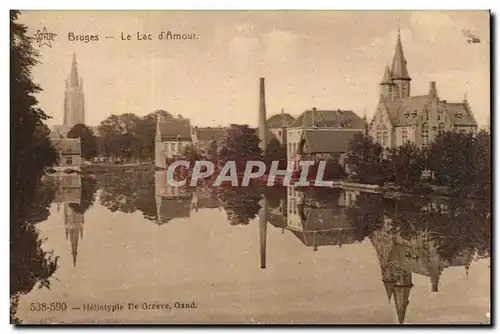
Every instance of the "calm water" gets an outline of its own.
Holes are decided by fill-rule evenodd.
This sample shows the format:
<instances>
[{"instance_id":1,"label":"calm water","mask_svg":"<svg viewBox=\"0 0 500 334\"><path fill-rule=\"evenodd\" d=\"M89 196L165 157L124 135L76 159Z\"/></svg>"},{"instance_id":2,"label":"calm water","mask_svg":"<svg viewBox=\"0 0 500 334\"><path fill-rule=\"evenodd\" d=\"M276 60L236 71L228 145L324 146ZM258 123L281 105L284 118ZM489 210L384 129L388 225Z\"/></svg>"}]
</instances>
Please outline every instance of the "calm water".
<instances>
[{"instance_id":1,"label":"calm water","mask_svg":"<svg viewBox=\"0 0 500 334\"><path fill-rule=\"evenodd\" d=\"M426 199L404 198L392 201L373 194L336 190L302 190L291 188L260 189L248 188L217 189L207 186L196 189L174 189L164 186L164 173L156 171L155 175L127 173L90 177L70 176L51 185L44 193L49 199L48 211L37 225L41 237L46 239L43 248L58 257L58 268L51 279L50 289L35 289L20 298L17 316L25 323L283 323L383 324L448 323L488 323L490 308L490 223L488 203L430 198ZM32 311L33 303L61 302L68 306L65 311ZM86 311L86 304L118 304L124 305L123 311ZM169 304L170 309L143 309L143 304ZM138 309L128 310L128 303L138 304ZM182 304L190 308L175 308Z\"/></svg>"}]
</instances>

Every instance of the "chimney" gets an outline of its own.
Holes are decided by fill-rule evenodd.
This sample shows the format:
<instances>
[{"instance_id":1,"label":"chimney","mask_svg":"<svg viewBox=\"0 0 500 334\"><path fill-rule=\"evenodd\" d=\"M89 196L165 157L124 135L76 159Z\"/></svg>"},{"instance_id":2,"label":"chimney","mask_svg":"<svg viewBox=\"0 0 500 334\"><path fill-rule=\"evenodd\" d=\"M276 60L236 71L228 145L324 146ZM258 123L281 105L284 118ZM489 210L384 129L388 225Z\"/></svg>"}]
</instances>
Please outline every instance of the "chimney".
<instances>
[{"instance_id":1,"label":"chimney","mask_svg":"<svg viewBox=\"0 0 500 334\"><path fill-rule=\"evenodd\" d=\"M317 110L314 106L312 109L312 127L315 128L316 126L315 119L315 115Z\"/></svg>"},{"instance_id":2,"label":"chimney","mask_svg":"<svg viewBox=\"0 0 500 334\"><path fill-rule=\"evenodd\" d=\"M438 96L436 86L436 82L434 81L430 81L429 86L429 94L428 92L429 97L433 98L437 98Z\"/></svg>"},{"instance_id":3,"label":"chimney","mask_svg":"<svg viewBox=\"0 0 500 334\"><path fill-rule=\"evenodd\" d=\"M260 147L264 153L267 147L267 132L266 119L267 121L266 113L265 90L265 79L260 77L260 81L259 104L259 131Z\"/></svg>"},{"instance_id":4,"label":"chimney","mask_svg":"<svg viewBox=\"0 0 500 334\"><path fill-rule=\"evenodd\" d=\"M438 292L438 282L433 282L432 285L432 292Z\"/></svg>"}]
</instances>

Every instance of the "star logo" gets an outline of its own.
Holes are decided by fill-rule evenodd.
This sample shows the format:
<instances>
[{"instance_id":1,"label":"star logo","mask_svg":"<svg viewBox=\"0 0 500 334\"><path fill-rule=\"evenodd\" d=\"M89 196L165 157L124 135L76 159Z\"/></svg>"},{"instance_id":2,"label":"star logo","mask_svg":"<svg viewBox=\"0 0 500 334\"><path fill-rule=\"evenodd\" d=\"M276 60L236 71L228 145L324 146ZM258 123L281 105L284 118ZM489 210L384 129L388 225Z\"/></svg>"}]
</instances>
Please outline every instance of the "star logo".
<instances>
[{"instance_id":1,"label":"star logo","mask_svg":"<svg viewBox=\"0 0 500 334\"><path fill-rule=\"evenodd\" d=\"M43 30L37 30L37 32L34 36L35 39L38 44L39 47L43 47L41 46L46 45L51 48L52 47L52 43L51 42L55 41L54 39L57 34L48 32L46 27L44 27Z\"/></svg>"}]
</instances>

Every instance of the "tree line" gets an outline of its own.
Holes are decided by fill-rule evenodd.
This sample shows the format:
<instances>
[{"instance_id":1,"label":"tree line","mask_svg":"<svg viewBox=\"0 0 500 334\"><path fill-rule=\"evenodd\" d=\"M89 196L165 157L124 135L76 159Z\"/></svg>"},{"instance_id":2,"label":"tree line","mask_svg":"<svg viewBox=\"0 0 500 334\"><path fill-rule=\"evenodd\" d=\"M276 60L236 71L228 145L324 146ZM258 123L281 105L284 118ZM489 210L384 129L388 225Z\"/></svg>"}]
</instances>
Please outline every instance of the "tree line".
<instances>
[{"instance_id":1,"label":"tree line","mask_svg":"<svg viewBox=\"0 0 500 334\"><path fill-rule=\"evenodd\" d=\"M430 193L437 185L448 195L470 198L489 198L491 181L491 160L490 153L491 141L490 134L485 130L481 130L476 136L454 132L447 132L440 134L428 148L419 148L412 143L408 143L398 147L386 150L369 136L360 134L355 137L349 144L349 150L346 161L358 182L366 184L393 184L403 191Z\"/></svg>"}]
</instances>

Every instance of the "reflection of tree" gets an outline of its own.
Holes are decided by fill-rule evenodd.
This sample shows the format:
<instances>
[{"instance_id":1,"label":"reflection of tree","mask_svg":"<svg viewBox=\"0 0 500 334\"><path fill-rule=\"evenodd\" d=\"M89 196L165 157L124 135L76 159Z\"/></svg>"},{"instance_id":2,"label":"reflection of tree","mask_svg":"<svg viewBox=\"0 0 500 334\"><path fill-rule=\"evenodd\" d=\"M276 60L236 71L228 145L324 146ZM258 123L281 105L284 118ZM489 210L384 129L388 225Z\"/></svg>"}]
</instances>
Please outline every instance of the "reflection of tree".
<instances>
[{"instance_id":1,"label":"reflection of tree","mask_svg":"<svg viewBox=\"0 0 500 334\"><path fill-rule=\"evenodd\" d=\"M141 183L136 185L137 193L137 197L135 203L137 209L143 213L144 218L152 221L156 221L158 219L157 214L157 210L155 198L155 181L153 173L142 174Z\"/></svg>"},{"instance_id":2,"label":"reflection of tree","mask_svg":"<svg viewBox=\"0 0 500 334\"><path fill-rule=\"evenodd\" d=\"M100 203L111 211L114 212L120 211L126 213L132 213L136 211L135 203L137 196L137 190L136 186L138 183L136 179L138 178L138 174L128 173L124 172L120 173L106 174L104 177L104 183L101 188L100 199Z\"/></svg>"},{"instance_id":3,"label":"reflection of tree","mask_svg":"<svg viewBox=\"0 0 500 334\"><path fill-rule=\"evenodd\" d=\"M81 182L81 200L79 204L75 203L70 203L69 205L73 210L73 211L77 213L83 214L94 204L96 189L97 191L97 182L93 177L83 176Z\"/></svg>"},{"instance_id":4,"label":"reflection of tree","mask_svg":"<svg viewBox=\"0 0 500 334\"><path fill-rule=\"evenodd\" d=\"M480 201L454 199L407 196L397 200L385 199L378 195L374 194L361 193L354 206L348 208L347 212L357 231L360 241L381 228L384 218L390 219L392 232L406 239L411 239L421 232L427 230L429 239L436 243L439 254L444 258L449 260L458 254L472 250L476 251L476 256L483 258L490 256L491 244L491 220L489 203Z\"/></svg>"},{"instance_id":5,"label":"reflection of tree","mask_svg":"<svg viewBox=\"0 0 500 334\"><path fill-rule=\"evenodd\" d=\"M256 217L260 208L259 202L261 198L261 192L260 188L254 187L230 187L226 188L222 187L219 190L219 196L231 225L244 225L248 224L250 220Z\"/></svg>"},{"instance_id":6,"label":"reflection of tree","mask_svg":"<svg viewBox=\"0 0 500 334\"><path fill-rule=\"evenodd\" d=\"M347 207L347 216L355 230L356 240L361 241L372 234L372 233L380 228L383 222L384 212L384 204L383 198L376 194L366 193L360 193L354 205Z\"/></svg>"},{"instance_id":7,"label":"reflection of tree","mask_svg":"<svg viewBox=\"0 0 500 334\"><path fill-rule=\"evenodd\" d=\"M124 172L120 173L107 174L99 178L101 191L100 196L100 203L111 211L114 212L132 213L138 210L141 211L146 219L154 221L157 219L157 211L155 199L155 187L154 174L150 173L131 173Z\"/></svg>"}]
</instances>

